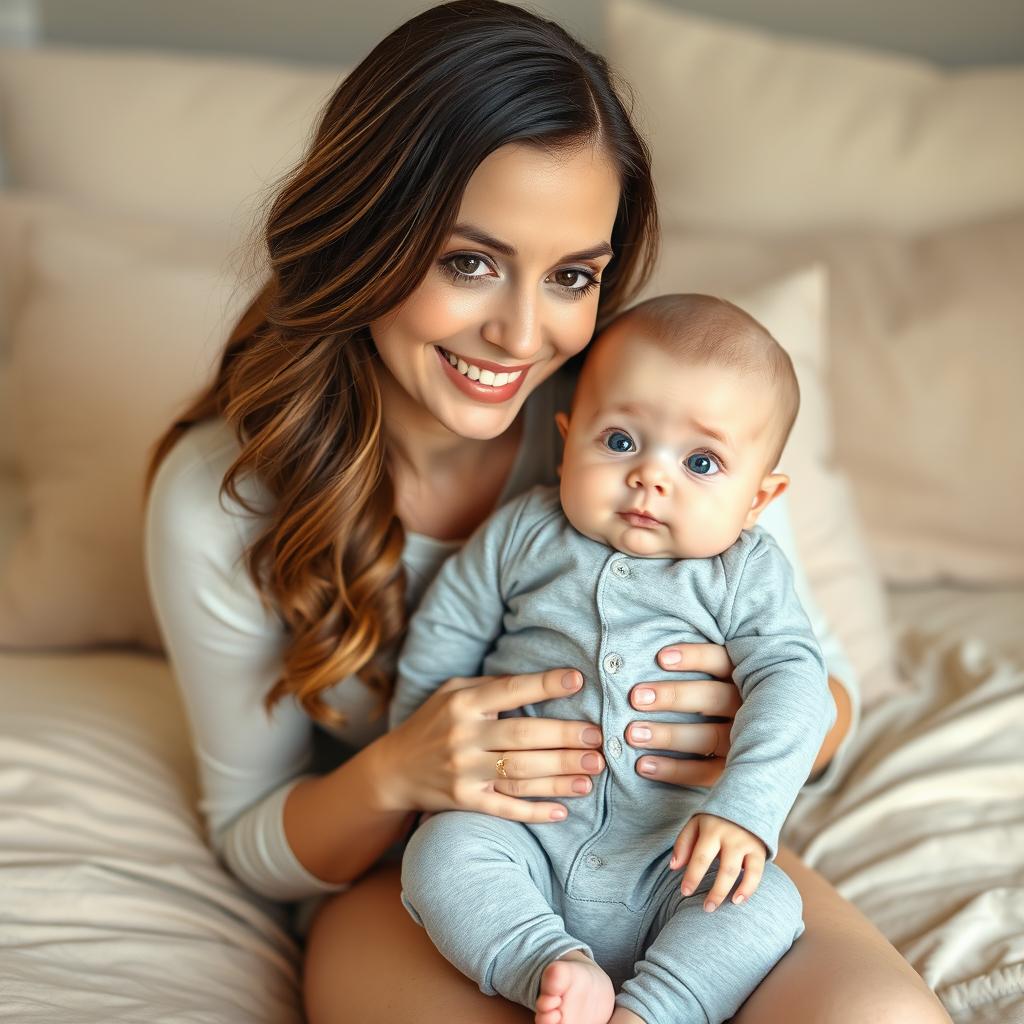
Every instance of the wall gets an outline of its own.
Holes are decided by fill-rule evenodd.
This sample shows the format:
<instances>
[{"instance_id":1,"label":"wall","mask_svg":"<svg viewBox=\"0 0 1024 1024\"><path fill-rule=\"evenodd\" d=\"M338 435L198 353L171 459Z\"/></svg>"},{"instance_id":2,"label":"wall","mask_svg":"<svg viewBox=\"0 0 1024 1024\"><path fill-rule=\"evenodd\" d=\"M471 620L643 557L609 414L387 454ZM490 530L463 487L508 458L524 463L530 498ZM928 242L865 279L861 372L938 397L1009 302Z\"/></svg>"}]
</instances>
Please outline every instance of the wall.
<instances>
[{"instance_id":1,"label":"wall","mask_svg":"<svg viewBox=\"0 0 1024 1024\"><path fill-rule=\"evenodd\" d=\"M233 0L0 0L0 40L17 41L10 28L20 17L22 37L33 16L38 20L38 37L44 41L122 47L149 47L249 54L347 66L361 58L383 34L431 3L419 0ZM1024 2L1017 0L762 0L664 0L684 8L788 32L916 54L946 64L1024 62ZM602 47L602 3L597 0L540 0L529 5L560 21L593 46ZM2 15L7 9L21 13L9 20Z\"/></svg>"}]
</instances>

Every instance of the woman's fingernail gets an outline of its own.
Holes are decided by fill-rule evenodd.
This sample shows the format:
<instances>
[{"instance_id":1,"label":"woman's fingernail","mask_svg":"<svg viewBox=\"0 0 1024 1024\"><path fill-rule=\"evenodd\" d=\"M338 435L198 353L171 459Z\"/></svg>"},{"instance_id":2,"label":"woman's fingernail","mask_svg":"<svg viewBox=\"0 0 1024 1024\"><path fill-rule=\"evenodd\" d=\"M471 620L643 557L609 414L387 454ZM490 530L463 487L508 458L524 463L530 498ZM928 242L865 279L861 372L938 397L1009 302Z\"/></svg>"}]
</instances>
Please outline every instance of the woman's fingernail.
<instances>
[{"instance_id":1,"label":"woman's fingernail","mask_svg":"<svg viewBox=\"0 0 1024 1024\"><path fill-rule=\"evenodd\" d=\"M734 899L734 904L738 905L744 901L745 897L741 894L737 894Z\"/></svg>"},{"instance_id":2,"label":"woman's fingernail","mask_svg":"<svg viewBox=\"0 0 1024 1024\"><path fill-rule=\"evenodd\" d=\"M663 652L661 656L661 662L665 665L673 665L679 663L681 660L681 655L676 649L670 649Z\"/></svg>"},{"instance_id":3,"label":"woman's fingernail","mask_svg":"<svg viewBox=\"0 0 1024 1024\"><path fill-rule=\"evenodd\" d=\"M580 679L578 673L570 671L565 673L562 678L562 684L565 689L570 691L578 689L580 685Z\"/></svg>"},{"instance_id":4,"label":"woman's fingernail","mask_svg":"<svg viewBox=\"0 0 1024 1024\"><path fill-rule=\"evenodd\" d=\"M635 702L640 705L645 705L653 703L655 698L655 695L653 691L648 689L638 689L635 694Z\"/></svg>"},{"instance_id":5,"label":"woman's fingernail","mask_svg":"<svg viewBox=\"0 0 1024 1024\"><path fill-rule=\"evenodd\" d=\"M581 779L575 779L572 784L572 790L577 793L584 794L588 793L590 790L590 784L589 780Z\"/></svg>"},{"instance_id":6,"label":"woman's fingernail","mask_svg":"<svg viewBox=\"0 0 1024 1024\"><path fill-rule=\"evenodd\" d=\"M597 745L601 743L601 733L597 728L589 727L584 730L582 734L584 742Z\"/></svg>"},{"instance_id":7,"label":"woman's fingernail","mask_svg":"<svg viewBox=\"0 0 1024 1024\"><path fill-rule=\"evenodd\" d=\"M652 730L646 727L635 727L631 730L631 734L634 739L642 741L650 740L652 736Z\"/></svg>"},{"instance_id":8,"label":"woman's fingernail","mask_svg":"<svg viewBox=\"0 0 1024 1024\"><path fill-rule=\"evenodd\" d=\"M704 903L704 910L708 912L713 912L716 908L716 904L709 900Z\"/></svg>"},{"instance_id":9,"label":"woman's fingernail","mask_svg":"<svg viewBox=\"0 0 1024 1024\"><path fill-rule=\"evenodd\" d=\"M559 807L552 810L551 815L551 819L554 820L565 819L567 812L564 808Z\"/></svg>"},{"instance_id":10,"label":"woman's fingernail","mask_svg":"<svg viewBox=\"0 0 1024 1024\"><path fill-rule=\"evenodd\" d=\"M650 774L653 774L655 770L655 761L648 759L642 759L639 763L639 767L642 772Z\"/></svg>"}]
</instances>

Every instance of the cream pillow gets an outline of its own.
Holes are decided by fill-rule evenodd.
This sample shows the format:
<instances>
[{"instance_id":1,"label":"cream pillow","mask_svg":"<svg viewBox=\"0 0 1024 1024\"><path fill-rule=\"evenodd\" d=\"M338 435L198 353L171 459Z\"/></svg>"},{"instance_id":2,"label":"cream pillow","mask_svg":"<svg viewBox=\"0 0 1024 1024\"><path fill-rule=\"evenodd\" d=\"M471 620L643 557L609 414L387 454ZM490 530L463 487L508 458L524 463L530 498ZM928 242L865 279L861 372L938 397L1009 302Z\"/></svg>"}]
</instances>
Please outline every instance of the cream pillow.
<instances>
[{"instance_id":1,"label":"cream pillow","mask_svg":"<svg viewBox=\"0 0 1024 1024\"><path fill-rule=\"evenodd\" d=\"M801 391L800 410L778 468L792 477L787 494L797 550L812 591L859 677L864 707L901 688L894 668L884 588L866 545L851 496L849 481L834 465L831 404L825 381L827 370L827 278L823 266L816 264L773 279L748 279L738 288L725 272L716 276L691 272L693 263L699 264L700 244L682 247L666 244L656 272L640 298L670 292L703 291L731 300L761 321L791 355Z\"/></svg>"},{"instance_id":2,"label":"cream pillow","mask_svg":"<svg viewBox=\"0 0 1024 1024\"><path fill-rule=\"evenodd\" d=\"M31 219L53 209L53 202L42 197L18 194L12 191L0 190L0 474L13 471L12 432L10 418L10 339L14 310L20 307L25 293L24 252L26 236Z\"/></svg>"},{"instance_id":3,"label":"cream pillow","mask_svg":"<svg viewBox=\"0 0 1024 1024\"><path fill-rule=\"evenodd\" d=\"M300 159L319 113L346 73L341 69L228 56L53 46L0 50L0 90L4 112L3 136L10 180L83 206L244 236L267 189Z\"/></svg>"},{"instance_id":4,"label":"cream pillow","mask_svg":"<svg viewBox=\"0 0 1024 1024\"><path fill-rule=\"evenodd\" d=\"M606 24L607 55L612 66L637 91L652 150L663 223L757 231L798 231L850 224L908 231L956 224L1024 205L1024 132L1020 131L1024 101L1024 66L945 70L920 59L785 36L696 16L651 0L610 0Z\"/></svg>"},{"instance_id":5,"label":"cream pillow","mask_svg":"<svg viewBox=\"0 0 1024 1024\"><path fill-rule=\"evenodd\" d=\"M50 648L102 644L138 644L159 651L160 639L147 599L142 563L142 482L147 451L178 409L209 378L233 318L247 297L226 242L158 226L53 210L30 221L26 238L23 301L13 320L10 378L13 451L28 507L27 527L15 540L0 574L0 646Z\"/></svg>"},{"instance_id":6,"label":"cream pillow","mask_svg":"<svg viewBox=\"0 0 1024 1024\"><path fill-rule=\"evenodd\" d=\"M835 432L835 459L849 479L875 560L886 580L897 583L931 583L949 580L980 584L1024 582L1024 540L1019 525L1024 516L1024 408L1019 395L1024 376L1024 290L1020 287L1024 260L1024 212L997 220L938 232L913 240L880 231L818 234L787 239L676 231L667 233L663 242L662 270L692 290L748 286L819 259L828 267L830 291L828 384Z\"/></svg>"}]
</instances>

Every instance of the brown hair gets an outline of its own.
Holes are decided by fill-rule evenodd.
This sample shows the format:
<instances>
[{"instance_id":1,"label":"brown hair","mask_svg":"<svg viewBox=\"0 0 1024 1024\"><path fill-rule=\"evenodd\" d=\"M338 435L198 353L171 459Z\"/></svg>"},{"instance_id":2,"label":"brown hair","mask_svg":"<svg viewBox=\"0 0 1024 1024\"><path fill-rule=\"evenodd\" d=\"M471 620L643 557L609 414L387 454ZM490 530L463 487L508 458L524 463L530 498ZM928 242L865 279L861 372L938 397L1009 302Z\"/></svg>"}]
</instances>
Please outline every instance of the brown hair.
<instances>
[{"instance_id":1,"label":"brown hair","mask_svg":"<svg viewBox=\"0 0 1024 1024\"><path fill-rule=\"evenodd\" d=\"M422 281L455 222L464 187L483 158L509 142L551 147L599 143L618 170L622 191L610 242L616 254L603 273L597 324L609 319L647 280L657 253L657 219L648 148L635 129L607 63L552 22L498 0L460 0L429 9L393 31L343 80L322 111L305 155L273 195L264 229L270 278L231 332L212 383L182 411L152 450L145 486L147 496L162 460L189 426L219 414L232 426L242 450L225 474L220 489L253 514L236 489L240 473L257 473L275 500L269 523L247 551L249 574L269 611L272 599L290 635L281 675L263 701L267 711L289 694L317 721L343 725L346 717L323 702L322 692L353 673L382 696L377 714L384 712L393 688L391 656L405 625L402 525L396 516L382 428L382 404L373 364L378 358L367 325L401 304Z\"/></svg>"}]
</instances>

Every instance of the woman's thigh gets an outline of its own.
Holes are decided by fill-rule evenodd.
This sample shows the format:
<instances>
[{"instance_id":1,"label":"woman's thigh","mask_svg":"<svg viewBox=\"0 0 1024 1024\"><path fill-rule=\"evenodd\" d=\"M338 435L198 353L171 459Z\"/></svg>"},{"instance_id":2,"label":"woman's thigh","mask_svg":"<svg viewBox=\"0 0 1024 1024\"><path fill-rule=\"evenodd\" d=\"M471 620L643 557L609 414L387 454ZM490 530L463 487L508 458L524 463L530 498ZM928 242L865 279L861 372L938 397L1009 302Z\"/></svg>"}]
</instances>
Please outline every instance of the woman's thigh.
<instances>
[{"instance_id":1,"label":"woman's thigh","mask_svg":"<svg viewBox=\"0 0 1024 1024\"><path fill-rule=\"evenodd\" d=\"M796 884L802 897L805 931L730 1020L734 1024L952 1024L938 997L867 917L841 895L821 874L806 866L792 850L782 846L775 861Z\"/></svg>"},{"instance_id":2,"label":"woman's thigh","mask_svg":"<svg viewBox=\"0 0 1024 1024\"><path fill-rule=\"evenodd\" d=\"M400 902L400 867L386 862L367 874L349 890L328 899L318 911L307 936L303 986L305 1008L309 1024L394 1024L397 1020L427 1024L528 1024L534 1020L534 1012L497 996L485 996L474 983L451 965L436 949L424 929L415 923Z\"/></svg>"},{"instance_id":3,"label":"woman's thigh","mask_svg":"<svg viewBox=\"0 0 1024 1024\"><path fill-rule=\"evenodd\" d=\"M397 1020L414 1020L426 1024L530 1024L534 1013L499 996L488 997L438 953L424 930L414 922L400 902L400 867L385 863L363 877L353 888L326 901L314 920L307 939L303 995L309 1024L390 1024ZM733 1017L732 1024L951 1024L949 1017L927 985L875 926L820 874L804 865L790 849L781 847L776 862L798 886L803 902L805 931Z\"/></svg>"}]
</instances>

